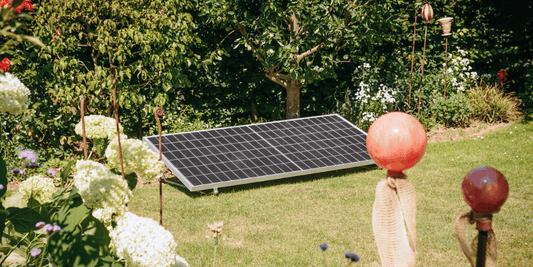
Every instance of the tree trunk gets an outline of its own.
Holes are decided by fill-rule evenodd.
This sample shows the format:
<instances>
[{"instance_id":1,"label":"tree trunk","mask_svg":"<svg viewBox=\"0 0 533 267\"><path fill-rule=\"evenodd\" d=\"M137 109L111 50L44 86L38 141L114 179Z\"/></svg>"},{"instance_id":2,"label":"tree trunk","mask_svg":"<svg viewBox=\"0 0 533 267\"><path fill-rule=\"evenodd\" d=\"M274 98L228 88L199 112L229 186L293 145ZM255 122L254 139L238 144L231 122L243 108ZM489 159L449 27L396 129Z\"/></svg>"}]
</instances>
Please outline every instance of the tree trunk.
<instances>
[{"instance_id":1,"label":"tree trunk","mask_svg":"<svg viewBox=\"0 0 533 267\"><path fill-rule=\"evenodd\" d=\"M256 122L258 120L258 116L257 107L255 101L255 97L253 94L250 98L251 110L251 118L253 122Z\"/></svg>"},{"instance_id":2,"label":"tree trunk","mask_svg":"<svg viewBox=\"0 0 533 267\"><path fill-rule=\"evenodd\" d=\"M300 116L300 90L303 86L303 83L300 82L296 80L290 79L287 83L286 92L287 90L287 106L286 115L287 119L299 118Z\"/></svg>"}]
</instances>

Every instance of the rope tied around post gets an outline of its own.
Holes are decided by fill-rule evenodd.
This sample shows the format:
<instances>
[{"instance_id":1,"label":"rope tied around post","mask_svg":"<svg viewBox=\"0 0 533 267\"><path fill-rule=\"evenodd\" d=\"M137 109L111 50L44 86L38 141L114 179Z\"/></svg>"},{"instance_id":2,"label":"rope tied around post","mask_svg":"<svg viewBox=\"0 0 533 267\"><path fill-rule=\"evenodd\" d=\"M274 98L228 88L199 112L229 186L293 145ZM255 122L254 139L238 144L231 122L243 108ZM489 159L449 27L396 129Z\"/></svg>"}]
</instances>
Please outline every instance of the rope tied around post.
<instances>
[{"instance_id":1,"label":"rope tied around post","mask_svg":"<svg viewBox=\"0 0 533 267\"><path fill-rule=\"evenodd\" d=\"M467 236L468 229L468 225L476 223L478 227L477 228L483 231L487 232L487 247L486 260L483 266L492 267L497 266L497 243L495 234L491 227L491 224L493 216L497 211L488 213L479 213L473 210L461 214L456 218L454 226L457 238L461 248L472 266L476 266L476 257L478 250L478 243L477 245L478 236L470 243Z\"/></svg>"},{"instance_id":2,"label":"rope tied around post","mask_svg":"<svg viewBox=\"0 0 533 267\"><path fill-rule=\"evenodd\" d=\"M380 257L382 266L403 266L408 267L415 266L416 262L416 192L412 184L407 181L406 176L401 172L393 172L389 171L386 178L378 183L376 190L376 195L373 210L373 216L372 221L375 239Z\"/></svg>"}]
</instances>

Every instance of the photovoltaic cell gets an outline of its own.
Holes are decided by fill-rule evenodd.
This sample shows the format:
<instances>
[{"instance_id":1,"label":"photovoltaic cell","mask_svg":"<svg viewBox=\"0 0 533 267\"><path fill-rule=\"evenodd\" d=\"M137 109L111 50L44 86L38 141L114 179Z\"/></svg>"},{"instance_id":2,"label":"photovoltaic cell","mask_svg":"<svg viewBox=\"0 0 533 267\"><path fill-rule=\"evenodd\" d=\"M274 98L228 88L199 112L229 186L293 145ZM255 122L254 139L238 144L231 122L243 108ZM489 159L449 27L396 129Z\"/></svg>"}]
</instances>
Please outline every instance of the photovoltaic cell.
<instances>
[{"instance_id":1,"label":"photovoltaic cell","mask_svg":"<svg viewBox=\"0 0 533 267\"><path fill-rule=\"evenodd\" d=\"M295 176L373 164L366 149L366 133L337 114L327 115L215 129L182 133L168 134L162 136L162 157L165 164L191 191L195 191ZM159 136L148 136L142 138L154 151L159 152Z\"/></svg>"}]
</instances>

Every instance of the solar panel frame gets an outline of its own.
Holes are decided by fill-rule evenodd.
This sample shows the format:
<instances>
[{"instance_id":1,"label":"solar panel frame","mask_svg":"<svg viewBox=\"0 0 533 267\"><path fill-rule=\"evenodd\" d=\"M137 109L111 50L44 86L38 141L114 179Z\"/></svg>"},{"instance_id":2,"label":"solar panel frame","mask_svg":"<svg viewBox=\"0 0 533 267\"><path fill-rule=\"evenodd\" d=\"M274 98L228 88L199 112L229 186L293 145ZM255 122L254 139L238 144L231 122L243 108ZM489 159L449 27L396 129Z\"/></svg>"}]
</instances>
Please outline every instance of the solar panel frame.
<instances>
[{"instance_id":1,"label":"solar panel frame","mask_svg":"<svg viewBox=\"0 0 533 267\"><path fill-rule=\"evenodd\" d=\"M197 191L279 179L369 165L374 163L370 158L366 149L366 133L338 114L331 114L317 116L261 123L162 135L162 161L190 191ZM143 136L143 140L154 151L159 153L159 135Z\"/></svg>"}]
</instances>

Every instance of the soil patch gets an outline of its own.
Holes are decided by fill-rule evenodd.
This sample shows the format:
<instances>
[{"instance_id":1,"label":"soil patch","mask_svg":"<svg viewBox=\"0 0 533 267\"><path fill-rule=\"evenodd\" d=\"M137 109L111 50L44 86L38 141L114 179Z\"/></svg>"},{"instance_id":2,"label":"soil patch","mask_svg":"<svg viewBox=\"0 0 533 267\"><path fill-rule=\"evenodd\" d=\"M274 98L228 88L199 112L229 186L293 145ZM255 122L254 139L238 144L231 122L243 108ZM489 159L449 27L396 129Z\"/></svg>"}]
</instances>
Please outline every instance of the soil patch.
<instances>
[{"instance_id":1,"label":"soil patch","mask_svg":"<svg viewBox=\"0 0 533 267\"><path fill-rule=\"evenodd\" d=\"M444 128L432 129L427 132L428 142L434 142L453 141L465 139L472 139L495 131L505 127L512 123L501 123L495 124L481 123L477 122L468 127L464 128Z\"/></svg>"}]
</instances>

